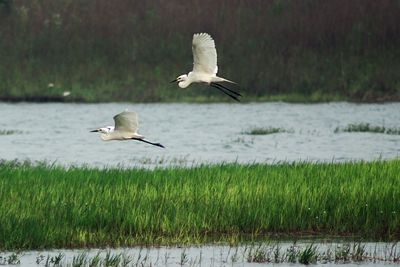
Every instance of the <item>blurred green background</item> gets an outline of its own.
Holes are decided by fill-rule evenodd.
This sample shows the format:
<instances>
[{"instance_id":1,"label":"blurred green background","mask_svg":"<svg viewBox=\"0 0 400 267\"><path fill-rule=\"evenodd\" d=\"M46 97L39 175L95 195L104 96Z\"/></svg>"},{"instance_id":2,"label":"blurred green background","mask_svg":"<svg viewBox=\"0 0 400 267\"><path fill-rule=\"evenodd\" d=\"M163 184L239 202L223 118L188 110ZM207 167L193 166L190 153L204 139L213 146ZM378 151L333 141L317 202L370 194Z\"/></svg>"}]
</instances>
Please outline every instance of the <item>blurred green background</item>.
<instances>
[{"instance_id":1,"label":"blurred green background","mask_svg":"<svg viewBox=\"0 0 400 267\"><path fill-rule=\"evenodd\" d=\"M370 101L400 101L400 0L218 0L149 0L0 0L0 99L26 99L37 96L59 96L65 91L71 91L70 100L95 102L100 101L164 102L177 101L231 101L227 97L205 86L197 85L190 89L184 90L169 82L181 74L189 72L192 67L191 40L194 32L209 32L216 41L219 66L219 75L238 82L246 100L327 101L331 100Z\"/></svg>"}]
</instances>

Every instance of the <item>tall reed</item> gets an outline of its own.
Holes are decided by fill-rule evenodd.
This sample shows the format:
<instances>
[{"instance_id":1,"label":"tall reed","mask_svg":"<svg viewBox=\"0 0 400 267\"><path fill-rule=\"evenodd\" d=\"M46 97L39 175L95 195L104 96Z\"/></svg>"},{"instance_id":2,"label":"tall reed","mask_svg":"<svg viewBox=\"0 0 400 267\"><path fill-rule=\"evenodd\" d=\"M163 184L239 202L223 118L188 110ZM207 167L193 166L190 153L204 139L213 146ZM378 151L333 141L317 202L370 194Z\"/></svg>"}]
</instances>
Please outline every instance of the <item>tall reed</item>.
<instances>
[{"instance_id":1,"label":"tall reed","mask_svg":"<svg viewBox=\"0 0 400 267\"><path fill-rule=\"evenodd\" d=\"M68 247L173 243L193 243L217 240L238 241L244 236L256 238L268 235L356 235L374 239L390 239L399 237L400 221L400 160L391 161L361 162L335 164L329 163L282 163L274 165L255 164L251 165L226 164L185 168L173 168L148 170L142 169L96 169L71 167L67 169L55 166L26 164L7 162L0 163L0 249L21 248Z\"/></svg>"}]
</instances>

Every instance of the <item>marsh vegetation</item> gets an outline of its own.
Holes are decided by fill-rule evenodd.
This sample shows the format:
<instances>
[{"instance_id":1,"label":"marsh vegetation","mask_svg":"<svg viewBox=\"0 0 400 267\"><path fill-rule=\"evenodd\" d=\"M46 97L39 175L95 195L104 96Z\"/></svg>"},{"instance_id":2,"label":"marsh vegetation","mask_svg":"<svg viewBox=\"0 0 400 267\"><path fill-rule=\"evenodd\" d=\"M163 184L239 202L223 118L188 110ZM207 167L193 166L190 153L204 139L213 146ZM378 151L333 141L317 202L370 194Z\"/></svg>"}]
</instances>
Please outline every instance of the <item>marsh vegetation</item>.
<instances>
[{"instance_id":1,"label":"marsh vegetation","mask_svg":"<svg viewBox=\"0 0 400 267\"><path fill-rule=\"evenodd\" d=\"M0 264L31 266L62 267L66 266L85 267L116 266L114 267L135 266L223 266L230 265L251 266L262 263L280 264L284 266L299 264L307 265L312 264L344 264L348 263L359 264L373 263L380 265L400 262L400 251L397 243L389 243L353 242L317 241L306 240L301 242L271 241L260 243L256 242L230 246L218 244L213 246L205 245L194 247L144 247L117 249L95 249L73 250L38 251L34 253L29 251L23 252L17 252L0 253Z\"/></svg>"},{"instance_id":2,"label":"marsh vegetation","mask_svg":"<svg viewBox=\"0 0 400 267\"><path fill-rule=\"evenodd\" d=\"M0 136L3 135L8 135L19 134L23 133L22 131L18 130L8 130L0 129Z\"/></svg>"},{"instance_id":3,"label":"marsh vegetation","mask_svg":"<svg viewBox=\"0 0 400 267\"><path fill-rule=\"evenodd\" d=\"M400 128L391 128L383 126L376 126L372 125L369 123L355 123L353 124L349 124L345 127L342 128L338 127L335 129L335 133L342 132L361 132L380 133L392 135L400 135Z\"/></svg>"},{"instance_id":4,"label":"marsh vegetation","mask_svg":"<svg viewBox=\"0 0 400 267\"><path fill-rule=\"evenodd\" d=\"M75 167L64 168L45 164L33 165L15 162L1 162L0 167L0 237L2 249L26 249L50 247L121 246L144 244L190 244L211 241L223 241L236 243L244 239L260 238L271 235L283 236L328 235L360 236L378 239L391 239L399 237L400 221L400 191L400 160L356 162L338 164L326 163L282 163L274 165L255 164L251 165L230 164L202 165L186 168L173 167L153 170L137 169L102 169Z\"/></svg>"},{"instance_id":5,"label":"marsh vegetation","mask_svg":"<svg viewBox=\"0 0 400 267\"><path fill-rule=\"evenodd\" d=\"M183 91L167 83L192 65L191 40L193 33L207 31L216 39L218 51L221 76L231 77L241 85L245 94L244 101L280 100L313 102L338 100L371 101L390 101L399 100L399 89L400 18L400 7L397 0L313 1L292 0L268 1L261 0L232 2L204 0L200 6L196 1L160 1L148 2L123 0L118 2L103 0L82 2L76 1L62 1L0 0L0 55L2 62L0 69L0 99L46 101L57 98L62 101L63 92L67 91L71 93L65 101L132 101L136 102L175 101L229 101L222 94L204 87Z\"/></svg>"},{"instance_id":6,"label":"marsh vegetation","mask_svg":"<svg viewBox=\"0 0 400 267\"><path fill-rule=\"evenodd\" d=\"M250 131L245 131L244 134L251 135L266 135L278 133L292 133L295 131L291 129L289 130L283 128L275 127L256 127L249 130Z\"/></svg>"}]
</instances>

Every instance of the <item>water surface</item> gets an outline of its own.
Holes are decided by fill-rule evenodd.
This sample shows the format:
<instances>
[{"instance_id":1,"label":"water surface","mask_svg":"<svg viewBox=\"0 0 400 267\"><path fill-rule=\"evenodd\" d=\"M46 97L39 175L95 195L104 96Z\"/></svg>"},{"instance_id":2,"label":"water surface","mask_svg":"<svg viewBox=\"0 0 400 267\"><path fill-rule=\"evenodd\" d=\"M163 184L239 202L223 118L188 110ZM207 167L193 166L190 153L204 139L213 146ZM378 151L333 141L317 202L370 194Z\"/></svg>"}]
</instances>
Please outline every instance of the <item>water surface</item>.
<instances>
[{"instance_id":1,"label":"water surface","mask_svg":"<svg viewBox=\"0 0 400 267\"><path fill-rule=\"evenodd\" d=\"M89 261L98 254L103 260L109 252L111 256L122 255L130 261L128 266L242 266L262 266L267 263L274 266L297 266L297 264L289 263L287 256L289 250L300 252L304 251L311 244L316 247L317 264L325 266L384 266L397 264L392 260L398 260L400 256L400 252L396 243L373 242L365 243L361 243L361 256L359 261L352 259L351 255L355 255L355 252L357 243L352 243L325 241L308 241L288 242L278 242L240 245L231 247L226 245L207 245L195 247L143 247L111 249L70 250L28 251L22 252L20 255L21 266L45 266L46 260L56 256L62 254L61 266L71 265L73 259L84 253ZM257 250L265 255L260 258L262 262L253 262L251 255L255 255ZM350 253L346 254L347 260L343 260L343 253L346 249L345 245L349 249ZM8 257L11 253L3 253L3 257Z\"/></svg>"},{"instance_id":2,"label":"water surface","mask_svg":"<svg viewBox=\"0 0 400 267\"><path fill-rule=\"evenodd\" d=\"M276 102L277 103L181 104L143 104L121 103L99 104L40 104L24 103L14 104L0 103L0 130L19 130L23 133L0 136L0 159L43 160L67 165L112 166L164 166L172 164L184 164L189 165L201 163L237 162L243 163L289 161L338 161L386 159L398 157L400 150L400 136L371 133L334 133L335 128L363 122L386 127L400 127L400 103L378 104L355 104L342 102L323 104L292 104ZM161 143L167 148L163 149L134 141L102 141L97 134L88 131L102 126L113 125L112 116L126 109L136 111L139 116L139 133L145 135L148 140ZM242 134L255 127L280 127L291 131L285 133L257 136Z\"/></svg>"}]
</instances>

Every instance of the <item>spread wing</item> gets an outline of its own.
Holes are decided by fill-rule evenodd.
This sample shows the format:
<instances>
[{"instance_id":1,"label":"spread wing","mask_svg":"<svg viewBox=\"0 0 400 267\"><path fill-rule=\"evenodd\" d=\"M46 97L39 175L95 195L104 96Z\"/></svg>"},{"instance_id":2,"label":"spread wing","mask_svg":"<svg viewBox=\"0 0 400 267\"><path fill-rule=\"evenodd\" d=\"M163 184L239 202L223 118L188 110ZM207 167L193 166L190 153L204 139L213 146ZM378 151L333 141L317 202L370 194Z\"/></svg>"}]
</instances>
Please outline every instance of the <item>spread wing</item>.
<instances>
[{"instance_id":1,"label":"spread wing","mask_svg":"<svg viewBox=\"0 0 400 267\"><path fill-rule=\"evenodd\" d=\"M206 33L193 34L192 49L194 63L193 70L195 72L200 72L212 74L216 74L218 70L217 63L217 54L214 41L210 35Z\"/></svg>"},{"instance_id":2,"label":"spread wing","mask_svg":"<svg viewBox=\"0 0 400 267\"><path fill-rule=\"evenodd\" d=\"M134 112L125 111L123 112L118 114L114 116L115 125L115 129L116 131L127 132L131 132L136 133L138 129L138 118L136 113Z\"/></svg>"}]
</instances>

